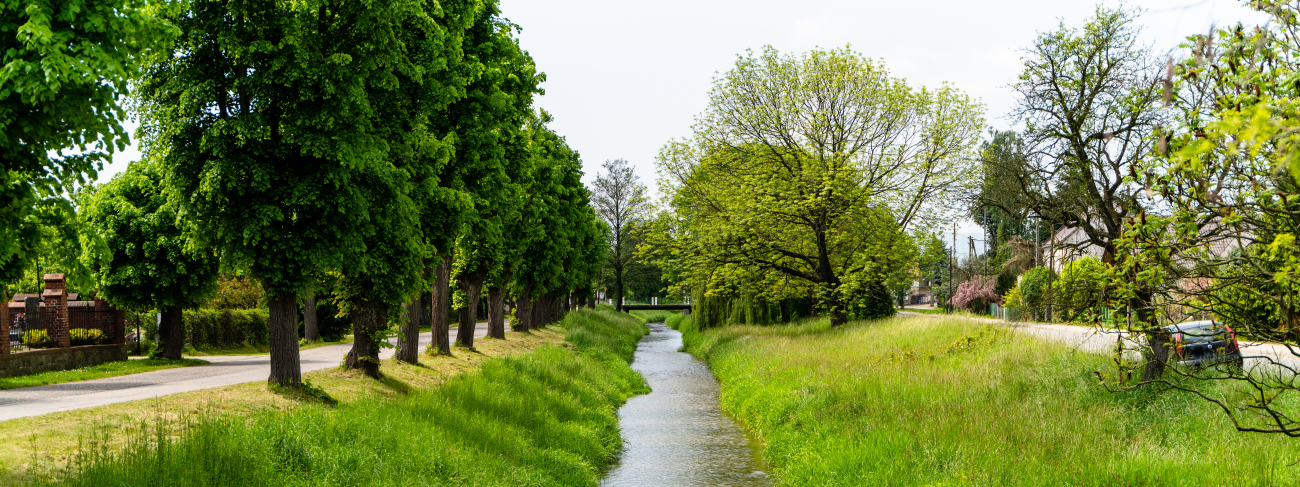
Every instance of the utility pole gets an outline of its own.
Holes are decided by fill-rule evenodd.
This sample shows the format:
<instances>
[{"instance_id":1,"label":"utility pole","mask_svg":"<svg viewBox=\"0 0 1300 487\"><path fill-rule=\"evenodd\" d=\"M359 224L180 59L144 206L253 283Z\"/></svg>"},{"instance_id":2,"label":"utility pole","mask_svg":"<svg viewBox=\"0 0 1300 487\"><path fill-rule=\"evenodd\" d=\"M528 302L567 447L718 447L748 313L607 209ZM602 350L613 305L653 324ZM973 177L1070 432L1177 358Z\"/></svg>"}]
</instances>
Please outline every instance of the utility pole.
<instances>
[{"instance_id":1,"label":"utility pole","mask_svg":"<svg viewBox=\"0 0 1300 487\"><path fill-rule=\"evenodd\" d=\"M954 278L953 269L953 263L955 259L956 231L956 223L953 223L952 238L952 245L950 250L949 274L948 279L949 293L946 302L946 307L949 313L951 313L953 309L951 304L953 296L953 282Z\"/></svg>"}]
</instances>

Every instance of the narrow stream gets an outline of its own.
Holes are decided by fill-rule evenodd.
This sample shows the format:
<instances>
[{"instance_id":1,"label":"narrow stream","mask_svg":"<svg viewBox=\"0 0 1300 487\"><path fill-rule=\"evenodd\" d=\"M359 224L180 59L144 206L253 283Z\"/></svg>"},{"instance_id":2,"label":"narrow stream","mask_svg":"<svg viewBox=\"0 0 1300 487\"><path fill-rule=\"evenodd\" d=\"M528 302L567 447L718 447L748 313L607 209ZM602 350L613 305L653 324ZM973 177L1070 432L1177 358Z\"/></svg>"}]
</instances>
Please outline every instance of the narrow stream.
<instances>
[{"instance_id":1,"label":"narrow stream","mask_svg":"<svg viewBox=\"0 0 1300 487\"><path fill-rule=\"evenodd\" d=\"M719 406L719 385L706 365L687 353L678 351L682 344L682 334L659 323L649 325L651 333L640 341L632 367L643 374L652 389L651 393L630 399L619 411L625 450L619 462L602 482L601 486L770 486L770 482L763 470L761 458L752 446L749 438L732 419L725 415Z\"/></svg>"}]
</instances>

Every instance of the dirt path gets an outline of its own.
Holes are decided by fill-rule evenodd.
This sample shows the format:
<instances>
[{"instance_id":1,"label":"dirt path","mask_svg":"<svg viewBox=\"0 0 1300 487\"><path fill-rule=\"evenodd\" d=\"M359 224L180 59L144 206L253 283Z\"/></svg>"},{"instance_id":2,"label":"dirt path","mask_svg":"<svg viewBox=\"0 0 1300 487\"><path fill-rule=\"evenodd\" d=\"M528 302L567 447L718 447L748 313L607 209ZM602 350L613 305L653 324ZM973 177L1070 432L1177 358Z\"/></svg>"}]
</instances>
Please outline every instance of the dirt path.
<instances>
[{"instance_id":1,"label":"dirt path","mask_svg":"<svg viewBox=\"0 0 1300 487\"><path fill-rule=\"evenodd\" d=\"M249 382L265 381L270 373L270 355L247 355L243 356L211 356L202 358L211 364L162 370L109 378L0 391L0 421L150 398L167 395ZM300 351L301 368L303 373L338 366L352 344L339 344ZM487 323L479 323L475 331L476 339L487 335ZM432 340L432 333L422 333L419 340L422 348ZM390 358L396 350L389 348L381 350L380 358ZM450 330L452 343L456 338L456 328Z\"/></svg>"}]
</instances>

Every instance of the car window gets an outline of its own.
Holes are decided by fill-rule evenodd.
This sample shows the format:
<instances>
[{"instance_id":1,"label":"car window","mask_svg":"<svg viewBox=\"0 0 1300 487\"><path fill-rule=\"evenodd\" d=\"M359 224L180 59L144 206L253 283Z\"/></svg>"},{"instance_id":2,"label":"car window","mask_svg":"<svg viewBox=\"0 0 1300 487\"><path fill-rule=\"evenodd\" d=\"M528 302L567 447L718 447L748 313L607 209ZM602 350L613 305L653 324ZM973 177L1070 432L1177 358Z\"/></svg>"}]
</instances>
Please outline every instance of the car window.
<instances>
[{"instance_id":1,"label":"car window","mask_svg":"<svg viewBox=\"0 0 1300 487\"><path fill-rule=\"evenodd\" d=\"M1183 342L1190 343L1208 342L1222 338L1225 330L1218 327L1199 327L1201 328L1181 329Z\"/></svg>"}]
</instances>

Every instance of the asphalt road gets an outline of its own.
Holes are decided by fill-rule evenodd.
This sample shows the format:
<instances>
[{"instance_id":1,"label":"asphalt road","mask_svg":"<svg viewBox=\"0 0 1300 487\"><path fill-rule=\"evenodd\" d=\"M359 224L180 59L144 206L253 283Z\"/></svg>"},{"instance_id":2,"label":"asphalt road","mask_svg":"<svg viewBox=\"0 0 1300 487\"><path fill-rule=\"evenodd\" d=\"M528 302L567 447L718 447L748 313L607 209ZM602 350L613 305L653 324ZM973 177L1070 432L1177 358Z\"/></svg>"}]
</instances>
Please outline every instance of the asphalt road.
<instances>
[{"instance_id":1,"label":"asphalt road","mask_svg":"<svg viewBox=\"0 0 1300 487\"><path fill-rule=\"evenodd\" d=\"M266 381L270 373L270 355L246 355L242 356L216 356L204 357L210 364L161 370L109 378L0 391L0 421L137 400L148 399L173 394L250 382ZM299 351L302 373L339 366L352 344L338 344ZM479 323L475 331L476 339L487 335L487 323ZM422 349L432 340L432 333L420 333L420 345ZM381 349L380 358L391 358L395 349ZM457 334L453 323L450 334L453 344Z\"/></svg>"},{"instance_id":2,"label":"asphalt road","mask_svg":"<svg viewBox=\"0 0 1300 487\"><path fill-rule=\"evenodd\" d=\"M1126 333L1093 327L1056 324L1021 322L1009 322L988 318L970 318L977 321L981 321L1008 327L1027 334L1064 343L1077 350L1094 353L1109 354L1113 353L1118 339L1125 339ZM1300 372L1300 349L1296 349L1294 353L1283 344L1240 341L1239 345L1242 351L1245 369L1287 374L1295 374ZM925 314L900 311L899 315L912 316L942 317L942 315ZM1126 348L1133 348L1134 343L1127 343Z\"/></svg>"}]
</instances>

